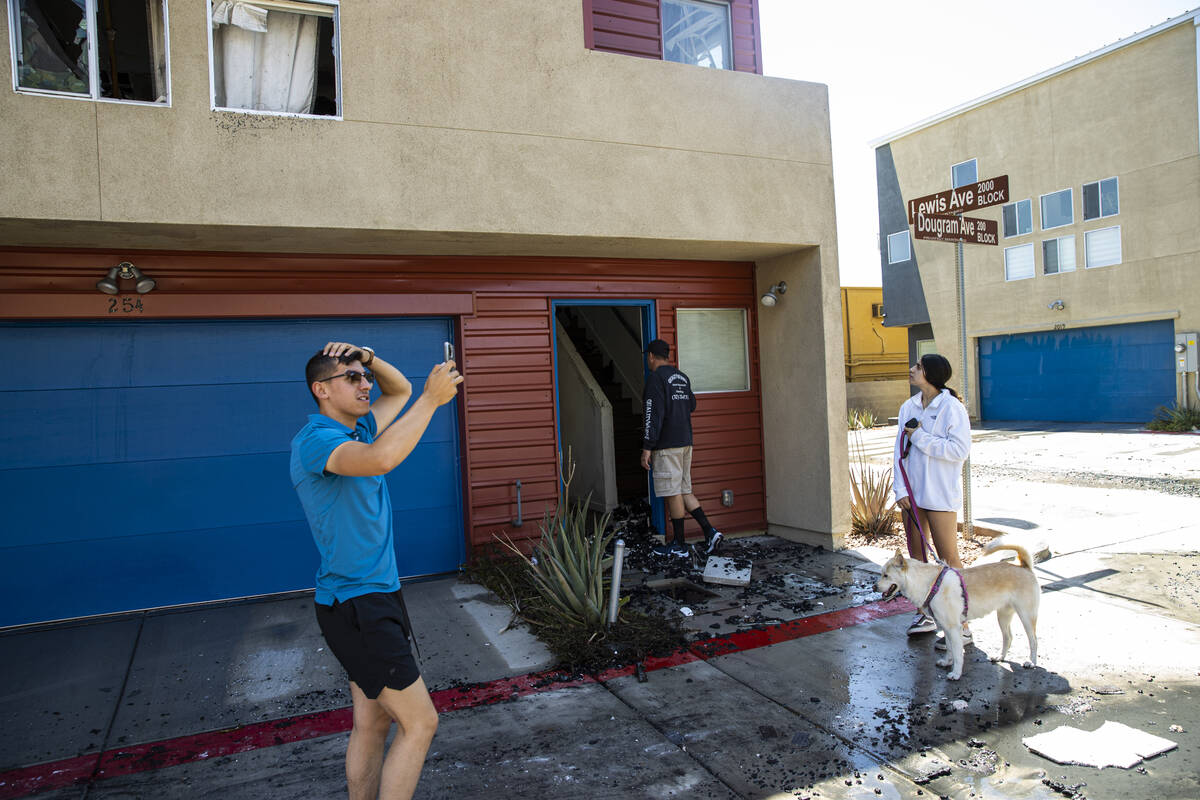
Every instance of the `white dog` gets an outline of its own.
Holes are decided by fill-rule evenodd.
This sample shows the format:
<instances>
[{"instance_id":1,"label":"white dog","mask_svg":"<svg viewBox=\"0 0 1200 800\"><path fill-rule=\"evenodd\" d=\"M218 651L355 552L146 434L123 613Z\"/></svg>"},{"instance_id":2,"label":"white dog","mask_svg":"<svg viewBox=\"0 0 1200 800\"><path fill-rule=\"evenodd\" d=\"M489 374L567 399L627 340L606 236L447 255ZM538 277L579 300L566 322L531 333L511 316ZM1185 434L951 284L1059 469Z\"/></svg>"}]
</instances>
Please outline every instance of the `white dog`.
<instances>
[{"instance_id":1,"label":"white dog","mask_svg":"<svg viewBox=\"0 0 1200 800\"><path fill-rule=\"evenodd\" d=\"M911 559L899 552L885 564L876 586L887 601L902 593L912 604L926 608L946 636L947 656L937 661L938 666L952 666L947 678L957 680L961 677L964 659L962 629L965 620L980 618L995 611L1003 638L1001 654L994 661L1005 660L1011 641L1010 624L1014 611L1020 619L1029 641L1030 659L1024 667L1036 666L1037 653L1036 624L1040 598L1040 588L1033 571L1033 560L1025 547L998 541L990 542L984 553L1010 549L1018 554L1021 566L1003 562L990 563L962 569L961 577L952 569ZM964 583L967 598L964 604Z\"/></svg>"}]
</instances>

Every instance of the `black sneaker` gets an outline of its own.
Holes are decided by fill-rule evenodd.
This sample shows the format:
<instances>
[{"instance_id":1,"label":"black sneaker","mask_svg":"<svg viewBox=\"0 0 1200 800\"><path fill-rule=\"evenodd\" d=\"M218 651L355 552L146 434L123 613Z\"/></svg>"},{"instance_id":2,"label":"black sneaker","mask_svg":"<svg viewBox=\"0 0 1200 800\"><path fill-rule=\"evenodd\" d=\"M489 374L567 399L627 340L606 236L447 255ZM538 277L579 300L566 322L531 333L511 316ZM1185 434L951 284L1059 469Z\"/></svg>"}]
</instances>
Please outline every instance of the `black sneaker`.
<instances>
[{"instance_id":1,"label":"black sneaker","mask_svg":"<svg viewBox=\"0 0 1200 800\"><path fill-rule=\"evenodd\" d=\"M673 544L658 546L653 548L653 554L664 557L687 557L689 552L687 545Z\"/></svg>"},{"instance_id":2,"label":"black sneaker","mask_svg":"<svg viewBox=\"0 0 1200 800\"><path fill-rule=\"evenodd\" d=\"M724 537L722 533L716 530L714 530L711 536L706 539L706 545L705 552L707 555L711 555L719 551L722 545Z\"/></svg>"}]
</instances>

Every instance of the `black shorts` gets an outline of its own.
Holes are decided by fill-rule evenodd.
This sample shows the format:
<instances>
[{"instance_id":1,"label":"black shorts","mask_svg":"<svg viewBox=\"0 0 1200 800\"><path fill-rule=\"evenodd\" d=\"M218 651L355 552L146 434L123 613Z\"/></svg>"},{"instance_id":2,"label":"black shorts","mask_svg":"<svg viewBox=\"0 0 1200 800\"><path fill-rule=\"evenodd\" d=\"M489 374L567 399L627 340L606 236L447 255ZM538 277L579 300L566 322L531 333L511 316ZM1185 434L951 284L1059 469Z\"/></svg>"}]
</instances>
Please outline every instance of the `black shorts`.
<instances>
[{"instance_id":1,"label":"black shorts","mask_svg":"<svg viewBox=\"0 0 1200 800\"><path fill-rule=\"evenodd\" d=\"M409 639L411 635L401 590L390 593L368 593L331 605L315 604L317 621L328 645L353 682L371 699L376 699L384 687L403 691L420 677L419 668L411 650Z\"/></svg>"}]
</instances>

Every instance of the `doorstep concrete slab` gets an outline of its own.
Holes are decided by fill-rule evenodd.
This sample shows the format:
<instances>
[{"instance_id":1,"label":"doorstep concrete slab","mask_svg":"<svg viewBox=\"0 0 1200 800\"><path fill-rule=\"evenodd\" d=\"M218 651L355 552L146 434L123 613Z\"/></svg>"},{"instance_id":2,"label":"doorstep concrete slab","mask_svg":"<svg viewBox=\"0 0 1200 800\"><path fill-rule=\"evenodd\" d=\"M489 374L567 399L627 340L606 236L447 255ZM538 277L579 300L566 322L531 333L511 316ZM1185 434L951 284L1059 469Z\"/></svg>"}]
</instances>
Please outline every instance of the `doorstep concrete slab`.
<instances>
[{"instance_id":1,"label":"doorstep concrete slab","mask_svg":"<svg viewBox=\"0 0 1200 800\"><path fill-rule=\"evenodd\" d=\"M554 665L555 660L549 649L522 624L513 624L512 610L483 586L460 581L456 576L408 584L404 588L405 599L419 643L422 674L430 689L485 681L548 669Z\"/></svg>"},{"instance_id":2,"label":"doorstep concrete slab","mask_svg":"<svg viewBox=\"0 0 1200 800\"><path fill-rule=\"evenodd\" d=\"M292 597L244 604L149 614L145 619L125 690L113 726L109 747L118 747L349 705L348 687L342 670L328 650L316 624L311 597Z\"/></svg>"},{"instance_id":3,"label":"doorstep concrete slab","mask_svg":"<svg viewBox=\"0 0 1200 800\"><path fill-rule=\"evenodd\" d=\"M0 714L0 770L96 752L101 748L119 698L139 626L138 618L130 617L104 622L80 623L32 631L11 631L0 636Z\"/></svg>"}]
</instances>

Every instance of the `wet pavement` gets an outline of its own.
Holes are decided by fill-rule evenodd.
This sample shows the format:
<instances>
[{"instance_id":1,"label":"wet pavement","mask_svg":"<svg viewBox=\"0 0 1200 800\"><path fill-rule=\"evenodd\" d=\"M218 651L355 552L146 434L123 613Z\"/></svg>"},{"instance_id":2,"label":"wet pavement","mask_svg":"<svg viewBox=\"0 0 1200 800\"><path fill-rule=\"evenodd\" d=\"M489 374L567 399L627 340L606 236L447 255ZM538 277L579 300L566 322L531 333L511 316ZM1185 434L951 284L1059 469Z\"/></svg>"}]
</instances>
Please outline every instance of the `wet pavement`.
<instances>
[{"instance_id":1,"label":"wet pavement","mask_svg":"<svg viewBox=\"0 0 1200 800\"><path fill-rule=\"evenodd\" d=\"M417 797L1016 798L1200 798L1200 544L1200 498L1079 476L1118 473L1103 455L1122 451L1134 477L1156 482L1177 458L1183 477L1200 468L1200 437L1164 437L1100 430L1063 438L1072 474L1063 484L1045 480L1041 452L1055 452L1055 431L1003 433L976 444L975 516L1049 543L1053 557L1036 567L1042 590L1038 668L1022 669L1029 645L1018 627L1007 664L987 661L1001 646L994 616L976 621L962 681L950 682L934 663L933 636L906 637L904 605L881 604L872 587L881 553L832 553L765 537L736 539L722 553L754 564L749 588L704 584L688 564L663 571L627 570L625 586L672 614L685 604L694 614L678 619L697 645L678 659L648 663L645 683L626 671L594 676L545 676L554 660L485 589L450 578L406 587L427 682L444 711ZM277 798L345 796L342 776L348 696L341 673L316 629L309 596L289 596L223 606L176 610L0 634L0 798ZM1177 748L1129 770L1058 765L1028 750L1020 740L1065 725L1092 731L1109 719L1177 742ZM990 464L1032 479L987 473ZM534 679L489 684L534 672Z\"/></svg>"}]
</instances>

